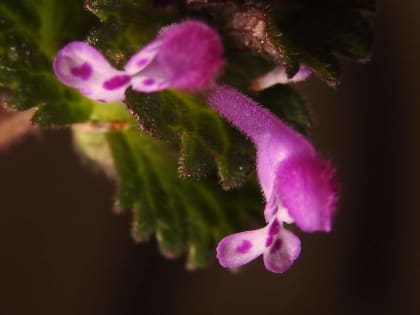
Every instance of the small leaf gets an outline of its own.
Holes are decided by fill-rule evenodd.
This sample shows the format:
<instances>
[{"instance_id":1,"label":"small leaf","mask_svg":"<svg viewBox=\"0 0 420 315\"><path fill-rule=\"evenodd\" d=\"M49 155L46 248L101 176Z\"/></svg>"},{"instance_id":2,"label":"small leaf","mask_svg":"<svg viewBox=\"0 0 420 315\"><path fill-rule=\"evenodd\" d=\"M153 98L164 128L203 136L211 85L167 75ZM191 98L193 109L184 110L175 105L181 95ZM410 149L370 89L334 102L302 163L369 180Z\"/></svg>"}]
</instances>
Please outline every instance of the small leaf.
<instances>
[{"instance_id":1,"label":"small leaf","mask_svg":"<svg viewBox=\"0 0 420 315\"><path fill-rule=\"evenodd\" d=\"M181 156L179 162L179 172L181 177L201 177L209 174L209 170L213 168L214 161L212 159L212 153L202 141L202 140L193 135L189 134L188 132L184 132L181 138L181 147L185 151L181 152Z\"/></svg>"},{"instance_id":2,"label":"small leaf","mask_svg":"<svg viewBox=\"0 0 420 315\"><path fill-rule=\"evenodd\" d=\"M75 129L79 149L88 152L89 157L96 157L95 151L99 150L102 161L104 153L112 155L118 175L119 186L119 205L123 208L133 208L133 221L132 232L135 239L141 241L156 235L162 253L168 257L177 257L188 251L188 266L192 268L202 266L214 257L214 246L223 235L246 225L247 221L256 214L261 206L258 190L255 185L247 185L244 190L233 192L234 199L230 192L228 196L212 179L199 181L179 178L177 172L178 156L170 145L140 133L134 129L130 128L122 130L105 132L101 138L106 140L111 151L104 150L94 141L80 141L80 129ZM255 216L262 218L260 214ZM86 134L86 130L81 131Z\"/></svg>"},{"instance_id":3,"label":"small leaf","mask_svg":"<svg viewBox=\"0 0 420 315\"><path fill-rule=\"evenodd\" d=\"M241 135L224 121L208 106L197 96L185 93L169 91L145 95L128 91L126 102L130 111L138 120L142 130L153 136L170 142L181 149L182 154L180 159L181 175L190 176L197 176L210 173L216 164L223 185L226 189L240 186L244 183L253 167L254 151L253 146Z\"/></svg>"}]
</instances>

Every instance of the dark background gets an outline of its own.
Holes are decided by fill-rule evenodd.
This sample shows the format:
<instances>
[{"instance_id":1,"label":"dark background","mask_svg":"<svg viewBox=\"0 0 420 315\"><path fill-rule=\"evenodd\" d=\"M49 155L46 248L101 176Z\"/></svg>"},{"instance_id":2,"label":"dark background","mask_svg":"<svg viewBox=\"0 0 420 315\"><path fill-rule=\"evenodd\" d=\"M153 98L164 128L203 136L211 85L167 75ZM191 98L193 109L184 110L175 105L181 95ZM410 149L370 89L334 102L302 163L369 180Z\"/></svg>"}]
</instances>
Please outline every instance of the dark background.
<instances>
[{"instance_id":1,"label":"dark background","mask_svg":"<svg viewBox=\"0 0 420 315\"><path fill-rule=\"evenodd\" d=\"M299 86L308 99L315 121L311 136L322 152L333 159L338 168L343 186L340 208L332 234L300 234L303 244L302 255L290 271L280 276L266 272L260 260L250 265L237 274L232 274L215 264L204 270L193 272L184 271L183 261L169 261L160 256L154 243L135 245L129 236L129 216L112 214L114 188L112 182L99 172L82 163L72 148L70 135L66 130L50 131L24 139L0 156L0 315L41 314L45 315L218 314L282 314L286 315L349 314L420 314L420 256L418 247L420 239L420 125L418 121L420 117L420 3L416 0L378 0L379 11L376 21L376 47L373 59L368 65L355 65L343 60L343 83L336 91L316 79L312 79Z\"/></svg>"}]
</instances>

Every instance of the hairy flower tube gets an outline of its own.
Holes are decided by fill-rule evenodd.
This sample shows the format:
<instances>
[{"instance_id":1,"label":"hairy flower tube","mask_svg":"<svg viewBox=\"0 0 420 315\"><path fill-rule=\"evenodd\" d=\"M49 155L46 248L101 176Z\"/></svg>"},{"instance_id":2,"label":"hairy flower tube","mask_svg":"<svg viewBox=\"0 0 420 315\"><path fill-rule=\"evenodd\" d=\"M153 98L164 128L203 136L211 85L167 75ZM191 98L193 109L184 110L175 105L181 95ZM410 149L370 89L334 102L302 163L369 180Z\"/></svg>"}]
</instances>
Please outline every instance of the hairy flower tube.
<instances>
[{"instance_id":1,"label":"hairy flower tube","mask_svg":"<svg viewBox=\"0 0 420 315\"><path fill-rule=\"evenodd\" d=\"M223 48L218 34L206 24L195 20L187 20L178 24L173 24L162 29L156 39L151 42L129 59L123 70L116 70L98 50L83 42L72 42L68 44L59 51L54 61L53 67L56 75L60 81L69 86L77 89L84 95L96 101L103 102L124 101L126 89L131 86L133 90L147 93L159 91L168 88L174 88L184 90L195 90L200 89L213 82L223 64L222 56Z\"/></svg>"},{"instance_id":2,"label":"hairy flower tube","mask_svg":"<svg viewBox=\"0 0 420 315\"><path fill-rule=\"evenodd\" d=\"M294 223L304 232L330 231L336 203L336 191L334 175L334 170L330 163L320 158L312 144L303 136L294 130L269 111L235 89L223 86L215 88L208 92L208 102L212 107L252 140L257 148L257 173L266 201L264 213L267 226L261 229L234 234L226 237L219 242L217 249L217 256L222 266L227 267L238 267L249 262L262 254L266 268L270 271L280 273L286 271L293 263L300 253L300 241L294 234L284 228L284 223Z\"/></svg>"}]
</instances>

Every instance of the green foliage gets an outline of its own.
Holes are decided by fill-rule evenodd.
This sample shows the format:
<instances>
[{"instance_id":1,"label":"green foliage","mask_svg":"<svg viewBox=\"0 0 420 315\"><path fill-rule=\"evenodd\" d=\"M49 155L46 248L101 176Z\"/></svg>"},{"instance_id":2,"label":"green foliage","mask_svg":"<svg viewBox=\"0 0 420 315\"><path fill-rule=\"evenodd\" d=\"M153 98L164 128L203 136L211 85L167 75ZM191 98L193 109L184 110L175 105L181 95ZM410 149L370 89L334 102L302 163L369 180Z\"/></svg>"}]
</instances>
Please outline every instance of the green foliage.
<instances>
[{"instance_id":1,"label":"green foliage","mask_svg":"<svg viewBox=\"0 0 420 315\"><path fill-rule=\"evenodd\" d=\"M302 98L297 95L293 89L285 85L276 85L266 89L259 93L254 93L253 97L261 104L269 104L268 107L290 125L302 133L305 133L311 124L311 119L308 111L307 111Z\"/></svg>"},{"instance_id":2,"label":"green foliage","mask_svg":"<svg viewBox=\"0 0 420 315\"><path fill-rule=\"evenodd\" d=\"M300 0L301 7L297 6L287 10L287 14L283 13L273 19L274 28L278 30L277 41L283 52L284 58L290 62L303 63L313 70L331 85L339 84L339 66L336 58L338 54L359 62L368 60L371 52L373 37L370 24L365 15L374 9L374 1L330 0L318 1Z\"/></svg>"},{"instance_id":3,"label":"green foliage","mask_svg":"<svg viewBox=\"0 0 420 315\"><path fill-rule=\"evenodd\" d=\"M107 139L112 151L120 176L120 207L125 208L133 208L134 216L134 223L132 231L134 238L142 241L155 233L161 249L166 256L177 257L188 249L188 265L192 267L201 266L214 256L214 247L217 241L228 233L245 226L243 218L258 209L258 202L249 199L250 195L254 197L258 194L246 194L245 189L238 193L236 202L212 180L203 180L198 183L194 180L180 179L177 173L177 157L168 145L145 135L140 137L136 129L107 133Z\"/></svg>"},{"instance_id":4,"label":"green foliage","mask_svg":"<svg viewBox=\"0 0 420 315\"><path fill-rule=\"evenodd\" d=\"M34 118L36 122L43 125L50 124L65 124L88 120L94 103L81 96L76 92L65 87L56 79L52 71L52 59L60 46L68 40L77 39L91 27L92 19L83 9L79 1L69 1L65 3L53 0L30 1L18 0L5 0L0 3L0 85L11 89L12 95L9 100L9 104L13 107L20 110L38 106L38 110ZM74 23L75 19L79 23Z\"/></svg>"},{"instance_id":5,"label":"green foliage","mask_svg":"<svg viewBox=\"0 0 420 315\"><path fill-rule=\"evenodd\" d=\"M190 94L172 91L168 91L146 95L129 91L126 100L128 107L138 120L142 130L155 137L168 141L180 150L179 172L181 176L186 177L196 176L209 174L216 166L223 186L227 189L240 186L244 183L249 173L253 168L253 162L254 151L253 146L234 130L198 97Z\"/></svg>"},{"instance_id":6,"label":"green foliage","mask_svg":"<svg viewBox=\"0 0 420 315\"><path fill-rule=\"evenodd\" d=\"M339 66L336 55L341 55L360 63L369 59L373 40L369 18L375 10L374 0L321 0L317 1L309 0L266 1L219 1L196 1L189 5L194 12L211 21L215 21L223 32L227 43L234 41L236 46L244 48L256 55L264 57L273 64L285 64L290 78L299 70L299 64L304 64L317 74L330 85L337 85L339 81ZM229 60L235 64L236 56Z\"/></svg>"},{"instance_id":7,"label":"green foliage","mask_svg":"<svg viewBox=\"0 0 420 315\"><path fill-rule=\"evenodd\" d=\"M220 187L214 177L200 180L180 178L178 174L178 153L171 143L159 140L139 131L129 120L109 124L87 123L75 125L73 129L75 142L80 151L106 169L108 174L117 175L118 187L118 208L123 209L132 209L133 215L132 236L140 242L156 235L161 251L166 257L177 257L187 252L187 267L193 268L205 265L214 255L214 246L219 239L228 233L245 228L251 218L261 219L260 212L262 205L258 189L253 180L241 189L227 192ZM120 111L120 117L127 111L122 105L114 104L111 111Z\"/></svg>"},{"instance_id":8,"label":"green foliage","mask_svg":"<svg viewBox=\"0 0 420 315\"><path fill-rule=\"evenodd\" d=\"M125 103L101 104L91 101L59 82L52 72L52 61L58 49L69 41L85 39L104 53L116 67L122 67L133 53L155 37L160 27L189 17L205 20L219 31L225 44L226 65L219 82L237 87L269 108L301 132L305 132L310 123L310 118L300 97L291 87L278 85L257 93L249 89L253 80L280 63L286 64L290 76L294 75L300 64L305 64L331 85L337 84L339 71L335 55L339 54L358 61L364 61L369 57L372 38L369 25L364 13L374 11L373 1L367 0L312 1L308 0L269 1L173 1L163 8L150 0L88 0L84 1L32 0L1 0L0 5L0 87L11 90L10 106L18 110L37 107L33 120L40 125L72 125L74 140L79 151L117 180L117 207L133 210L133 236L137 241L156 236L161 250L166 256L177 257L188 252L188 267L202 266L213 256L216 242L226 234L243 229L256 220L262 220L262 204L259 189L254 179L254 149L250 142L241 135L205 104L199 95L170 90L146 95L127 90Z\"/></svg>"}]
</instances>

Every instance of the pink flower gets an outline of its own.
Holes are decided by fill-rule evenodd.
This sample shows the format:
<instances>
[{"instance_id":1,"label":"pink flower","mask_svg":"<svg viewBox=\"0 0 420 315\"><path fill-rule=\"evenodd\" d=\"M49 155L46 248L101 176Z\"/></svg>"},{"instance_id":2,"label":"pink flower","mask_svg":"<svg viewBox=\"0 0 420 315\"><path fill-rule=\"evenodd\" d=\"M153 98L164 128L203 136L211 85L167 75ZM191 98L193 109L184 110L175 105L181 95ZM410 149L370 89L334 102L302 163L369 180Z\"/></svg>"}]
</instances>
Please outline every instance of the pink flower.
<instances>
[{"instance_id":1,"label":"pink flower","mask_svg":"<svg viewBox=\"0 0 420 315\"><path fill-rule=\"evenodd\" d=\"M289 78L286 72L286 67L283 65L279 65L270 71L261 76L257 78L252 82L251 87L253 90L258 91L263 90L272 86L276 84L285 84L298 82L306 80L311 74L311 70L304 66L300 66L299 70L293 77Z\"/></svg>"},{"instance_id":2,"label":"pink flower","mask_svg":"<svg viewBox=\"0 0 420 315\"><path fill-rule=\"evenodd\" d=\"M323 231L330 232L336 204L336 191L333 168L328 161L321 159L312 145L307 139L287 125L272 113L235 89L228 87L217 87L208 93L208 101L210 105L253 141L257 150L257 173L266 201L264 215L268 225L262 229L234 234L224 238L217 247L217 256L221 264L226 267L237 267L263 254L266 268L274 272L283 272L289 268L300 252L300 241L296 236L284 228L283 223L294 223L302 230L308 232Z\"/></svg>"},{"instance_id":3,"label":"pink flower","mask_svg":"<svg viewBox=\"0 0 420 315\"><path fill-rule=\"evenodd\" d=\"M120 101L125 99L125 90L130 86L137 91L148 93L170 88L185 90L197 90L213 83L223 63L222 59L223 49L219 35L207 25L198 21L188 20L181 23L168 26L162 29L157 38L130 58L123 70L118 70L112 67L103 55L96 49L83 42L71 42L59 51L54 61L54 70L56 75L64 84L77 89L84 95L94 100L104 102Z\"/></svg>"}]
</instances>

